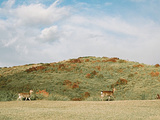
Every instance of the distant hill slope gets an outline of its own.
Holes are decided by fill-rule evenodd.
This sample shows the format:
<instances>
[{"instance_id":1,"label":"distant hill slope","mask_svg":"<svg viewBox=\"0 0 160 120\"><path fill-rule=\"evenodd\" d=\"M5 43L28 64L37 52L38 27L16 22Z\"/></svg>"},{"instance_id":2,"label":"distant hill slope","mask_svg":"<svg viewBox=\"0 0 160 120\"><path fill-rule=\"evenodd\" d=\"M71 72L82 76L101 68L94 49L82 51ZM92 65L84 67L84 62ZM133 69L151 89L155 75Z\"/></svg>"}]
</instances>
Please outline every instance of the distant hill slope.
<instances>
[{"instance_id":1,"label":"distant hill slope","mask_svg":"<svg viewBox=\"0 0 160 120\"><path fill-rule=\"evenodd\" d=\"M22 92L29 92L30 88L31 89L38 93L32 96L32 99L37 99L60 100L91 100L95 101L100 100L100 92L104 90L111 90L114 86L116 89L115 96L116 96L115 100L140 100L155 99L156 95L160 92L160 78L159 74L160 70L159 64L154 66L123 60L118 58L98 57L81 57L76 59L72 59L55 63L50 63L42 64L44 63L37 64L33 64L21 66L17 66L6 68L0 68L0 101L16 100L17 96L17 93ZM47 93L47 96L44 95Z\"/></svg>"}]
</instances>

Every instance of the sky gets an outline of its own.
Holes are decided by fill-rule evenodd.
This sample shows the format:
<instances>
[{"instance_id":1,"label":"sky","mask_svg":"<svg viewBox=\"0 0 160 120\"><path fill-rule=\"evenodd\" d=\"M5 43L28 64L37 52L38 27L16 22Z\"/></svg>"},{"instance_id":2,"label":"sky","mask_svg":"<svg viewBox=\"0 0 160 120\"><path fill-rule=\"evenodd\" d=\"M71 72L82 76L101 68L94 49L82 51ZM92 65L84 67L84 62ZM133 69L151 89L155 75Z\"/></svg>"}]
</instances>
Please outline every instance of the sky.
<instances>
[{"instance_id":1,"label":"sky","mask_svg":"<svg viewBox=\"0 0 160 120\"><path fill-rule=\"evenodd\" d=\"M61 61L85 56L108 57L117 57L121 59L143 63L151 65L160 64L160 11L160 0L0 0L0 67L8 67L29 64L44 63L48 63Z\"/></svg>"}]
</instances>

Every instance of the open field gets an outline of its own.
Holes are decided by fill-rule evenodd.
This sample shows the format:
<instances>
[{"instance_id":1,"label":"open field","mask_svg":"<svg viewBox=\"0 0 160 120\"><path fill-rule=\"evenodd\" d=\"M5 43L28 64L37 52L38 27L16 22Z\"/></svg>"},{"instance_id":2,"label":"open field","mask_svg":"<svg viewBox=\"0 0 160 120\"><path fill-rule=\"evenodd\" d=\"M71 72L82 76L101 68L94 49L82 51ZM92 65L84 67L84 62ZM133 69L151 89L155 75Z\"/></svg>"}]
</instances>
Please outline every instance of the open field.
<instances>
[{"instance_id":1,"label":"open field","mask_svg":"<svg viewBox=\"0 0 160 120\"><path fill-rule=\"evenodd\" d=\"M4 102L0 102L0 120L18 120L22 119L29 120L109 120L107 119L114 120L156 120L160 118L160 101L158 100L135 100L133 101L109 101L111 102L105 101L54 101L18 101Z\"/></svg>"}]
</instances>

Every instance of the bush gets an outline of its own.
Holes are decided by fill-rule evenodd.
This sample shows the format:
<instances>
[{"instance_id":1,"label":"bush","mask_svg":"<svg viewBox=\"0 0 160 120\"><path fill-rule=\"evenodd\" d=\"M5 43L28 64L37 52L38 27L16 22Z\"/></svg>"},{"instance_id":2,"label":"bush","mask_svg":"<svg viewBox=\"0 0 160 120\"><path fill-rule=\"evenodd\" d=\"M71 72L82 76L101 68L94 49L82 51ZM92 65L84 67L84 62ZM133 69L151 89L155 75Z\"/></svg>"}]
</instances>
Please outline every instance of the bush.
<instances>
[{"instance_id":1,"label":"bush","mask_svg":"<svg viewBox=\"0 0 160 120\"><path fill-rule=\"evenodd\" d=\"M156 64L155 67L160 67L160 65L158 64Z\"/></svg>"},{"instance_id":2,"label":"bush","mask_svg":"<svg viewBox=\"0 0 160 120\"><path fill-rule=\"evenodd\" d=\"M0 91L0 101L9 101L16 100L17 97L18 99L18 94L16 94L11 91Z\"/></svg>"}]
</instances>

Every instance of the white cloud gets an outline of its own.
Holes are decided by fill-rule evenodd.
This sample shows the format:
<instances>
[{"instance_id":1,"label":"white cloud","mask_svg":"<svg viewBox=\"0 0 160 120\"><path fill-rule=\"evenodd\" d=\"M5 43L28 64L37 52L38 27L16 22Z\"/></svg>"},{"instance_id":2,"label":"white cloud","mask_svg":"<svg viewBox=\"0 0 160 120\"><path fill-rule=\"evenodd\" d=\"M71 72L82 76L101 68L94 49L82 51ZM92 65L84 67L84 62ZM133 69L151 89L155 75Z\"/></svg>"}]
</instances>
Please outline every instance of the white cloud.
<instances>
[{"instance_id":1,"label":"white cloud","mask_svg":"<svg viewBox=\"0 0 160 120\"><path fill-rule=\"evenodd\" d=\"M43 30L42 30L40 35L37 39L44 41L42 42L48 42L46 41L51 42L53 42L57 40L58 40L60 35L59 35L57 26L52 26L48 28L46 28Z\"/></svg>"},{"instance_id":2,"label":"white cloud","mask_svg":"<svg viewBox=\"0 0 160 120\"><path fill-rule=\"evenodd\" d=\"M133 2L145 2L147 0L130 0Z\"/></svg>"},{"instance_id":3,"label":"white cloud","mask_svg":"<svg viewBox=\"0 0 160 120\"><path fill-rule=\"evenodd\" d=\"M108 6L112 5L112 3L110 2L106 2L105 5Z\"/></svg>"},{"instance_id":4,"label":"white cloud","mask_svg":"<svg viewBox=\"0 0 160 120\"><path fill-rule=\"evenodd\" d=\"M50 62L83 56L93 55L94 56L107 56L112 57L116 56L122 58L148 63L156 63L156 61L160 60L159 56L157 54L160 36L158 32L160 31L160 26L152 20L148 20L142 19L138 23L130 22L119 16L112 16L105 14L101 15L101 17L94 15L79 14L75 14L76 8L74 7L57 7L59 0L58 0L52 4L48 7L42 4L38 3L39 4L20 5L15 8L10 7L9 9L3 8L0 9L0 13L7 19L0 19L0 46L3 52L0 52L3 57L0 61L1 66L24 64L31 63L46 62ZM14 53L13 60L9 60L7 55L12 55ZM10 2L10 6L14 5ZM1 12L5 10L5 14ZM12 53L9 51L12 50Z\"/></svg>"},{"instance_id":5,"label":"white cloud","mask_svg":"<svg viewBox=\"0 0 160 120\"><path fill-rule=\"evenodd\" d=\"M65 54L69 53L70 57L75 56L91 55L102 56L116 56L122 58L133 60L150 64L153 59L154 58L150 57L155 55L155 59L159 59L155 52L159 49L158 47L160 35L158 33L159 29L160 31L160 26L157 26L153 21L147 22L147 26L146 24L141 24L130 23L120 18L102 16L101 19L97 18L90 17L88 18L80 16L75 16L70 19L67 21L71 21L62 29L66 32L66 36L62 36L64 37L64 41L62 42L63 46L70 46L70 48L63 47L67 50ZM154 46L158 46L155 49ZM68 51L73 51L71 52Z\"/></svg>"},{"instance_id":6,"label":"white cloud","mask_svg":"<svg viewBox=\"0 0 160 120\"><path fill-rule=\"evenodd\" d=\"M44 43L50 41L57 39L58 36L56 31L57 27L52 25L56 22L68 16L69 14L69 7L57 7L56 5L58 1L58 0L55 2L47 7L47 6L40 4L38 4L20 5L14 8L12 8L12 7L14 3L13 1L9 1L5 3L3 3L4 7L0 8L0 16L4 16L0 20L0 46L3 51L1 54L6 61L2 60L1 65L3 62L5 66L10 65L25 63L36 62L34 63L39 62L45 60L40 56L46 56L43 52L46 46L47 47L48 47L48 43ZM12 49L12 52L14 52L14 55L12 59L17 59L17 62L9 60L6 59L8 59L6 55L8 54L9 56L9 49ZM48 26L52 26L52 27L48 27ZM42 52L41 54L40 51L42 51ZM47 60L47 58L44 59Z\"/></svg>"},{"instance_id":7,"label":"white cloud","mask_svg":"<svg viewBox=\"0 0 160 120\"><path fill-rule=\"evenodd\" d=\"M66 7L59 8L55 6L55 3L53 3L53 4L46 8L47 7L41 4L33 4L26 6L21 6L16 9L14 14L15 14L17 18L20 25L39 26L51 25L55 22L59 20L68 15L69 8L64 8Z\"/></svg>"},{"instance_id":8,"label":"white cloud","mask_svg":"<svg viewBox=\"0 0 160 120\"><path fill-rule=\"evenodd\" d=\"M56 5L59 0L58 0L52 4L48 7L44 5L40 4L21 5L16 8L12 8L6 9L6 7L2 8L1 7L0 15L1 13L4 17L4 20L3 17L0 21L1 24L0 25L1 39L0 37L1 42L7 46L14 42L16 38L17 39L21 39L24 36L29 38L35 36L40 33L41 30L40 29L46 28L44 27L49 26L54 24L59 20L68 16L69 12L69 8L67 7L57 7ZM7 3L3 3L6 5L11 4L10 6L14 4L9 3L12 1L8 1ZM5 14L2 12L5 11Z\"/></svg>"},{"instance_id":9,"label":"white cloud","mask_svg":"<svg viewBox=\"0 0 160 120\"><path fill-rule=\"evenodd\" d=\"M3 2L3 4L6 8L10 8L14 5L15 1L16 0L7 0L9 1Z\"/></svg>"}]
</instances>

